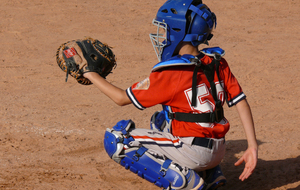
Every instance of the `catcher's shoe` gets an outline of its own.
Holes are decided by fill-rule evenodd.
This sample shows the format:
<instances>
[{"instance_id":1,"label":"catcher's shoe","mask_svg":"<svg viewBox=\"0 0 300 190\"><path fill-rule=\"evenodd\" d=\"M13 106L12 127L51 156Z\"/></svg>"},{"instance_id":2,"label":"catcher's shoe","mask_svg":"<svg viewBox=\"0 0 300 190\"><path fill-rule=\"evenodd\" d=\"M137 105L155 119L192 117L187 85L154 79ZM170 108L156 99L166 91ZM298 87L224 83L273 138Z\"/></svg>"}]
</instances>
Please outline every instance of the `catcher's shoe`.
<instances>
[{"instance_id":1,"label":"catcher's shoe","mask_svg":"<svg viewBox=\"0 0 300 190\"><path fill-rule=\"evenodd\" d=\"M190 169L186 175L185 178L186 176L187 183L185 187L180 190L205 190L206 186L206 185L203 178L198 173L193 170ZM170 187L162 190L176 190L178 189L174 189Z\"/></svg>"},{"instance_id":2,"label":"catcher's shoe","mask_svg":"<svg viewBox=\"0 0 300 190\"><path fill-rule=\"evenodd\" d=\"M207 185L205 190L215 190L222 186L224 186L226 183L227 182L225 177L222 172L220 167L219 165L214 168L205 171L206 173L205 182Z\"/></svg>"}]
</instances>

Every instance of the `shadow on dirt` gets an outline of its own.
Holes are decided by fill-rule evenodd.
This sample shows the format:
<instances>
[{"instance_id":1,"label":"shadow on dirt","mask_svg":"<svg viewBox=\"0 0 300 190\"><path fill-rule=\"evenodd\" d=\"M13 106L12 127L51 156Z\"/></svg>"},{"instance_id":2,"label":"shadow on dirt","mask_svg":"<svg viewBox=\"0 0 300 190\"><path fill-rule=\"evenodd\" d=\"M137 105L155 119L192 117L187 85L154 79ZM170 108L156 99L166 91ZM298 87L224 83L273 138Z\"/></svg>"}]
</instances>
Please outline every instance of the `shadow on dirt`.
<instances>
[{"instance_id":1,"label":"shadow on dirt","mask_svg":"<svg viewBox=\"0 0 300 190\"><path fill-rule=\"evenodd\" d=\"M234 155L242 151L246 150L247 146L247 140L238 140L232 141L228 140L227 143L227 152L224 159L221 164L223 173L227 179L227 185L222 188L218 188L221 190L229 189L240 190L268 190L286 185L300 181L300 156L293 158L289 158L282 160L277 160L267 161L260 159L258 161L257 166L254 172L248 179L243 182L238 179L244 168L244 165L241 165L235 168L234 163L239 159ZM300 189L300 185L299 187L288 189L293 190ZM258 142L259 146L265 142L259 141Z\"/></svg>"}]
</instances>

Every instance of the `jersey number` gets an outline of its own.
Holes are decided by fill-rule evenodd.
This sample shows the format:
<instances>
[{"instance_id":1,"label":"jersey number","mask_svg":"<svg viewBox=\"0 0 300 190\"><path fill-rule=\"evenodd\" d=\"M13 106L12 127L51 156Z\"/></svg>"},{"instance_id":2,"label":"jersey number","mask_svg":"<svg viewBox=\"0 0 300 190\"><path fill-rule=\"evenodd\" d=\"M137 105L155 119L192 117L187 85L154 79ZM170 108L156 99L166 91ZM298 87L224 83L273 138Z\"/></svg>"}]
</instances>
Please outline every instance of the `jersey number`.
<instances>
[{"instance_id":1,"label":"jersey number","mask_svg":"<svg viewBox=\"0 0 300 190\"><path fill-rule=\"evenodd\" d=\"M192 93L192 89L191 88L186 90L185 93L187 99L192 110L194 110L198 112L199 113L204 113L211 112L213 111L215 107L214 102L215 102L211 94L211 92L208 88L205 83L204 83L197 86L197 91L196 106L194 107L191 106ZM218 97L222 102L223 104L224 102L224 91L222 87L218 81L216 84L216 86Z\"/></svg>"}]
</instances>

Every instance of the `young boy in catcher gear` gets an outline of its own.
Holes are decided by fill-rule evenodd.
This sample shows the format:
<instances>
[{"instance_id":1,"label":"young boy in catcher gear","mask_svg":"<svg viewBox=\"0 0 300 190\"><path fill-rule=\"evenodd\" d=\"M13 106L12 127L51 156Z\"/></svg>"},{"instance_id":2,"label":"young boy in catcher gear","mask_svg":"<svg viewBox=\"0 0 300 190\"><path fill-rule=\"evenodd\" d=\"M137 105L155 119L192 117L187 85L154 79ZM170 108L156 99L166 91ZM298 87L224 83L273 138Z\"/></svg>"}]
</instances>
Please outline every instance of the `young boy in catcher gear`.
<instances>
[{"instance_id":1,"label":"young boy in catcher gear","mask_svg":"<svg viewBox=\"0 0 300 190\"><path fill-rule=\"evenodd\" d=\"M92 83L117 104L121 106L127 105L132 103L140 110L159 104L163 107L162 111L154 113L150 121L151 129L142 129L136 128L134 122L130 120L123 120L119 122L111 129L107 129L104 139L104 145L107 152L112 159L134 173L164 189L215 189L225 184L226 180L221 171L219 164L225 155L225 135L229 129L229 123L224 116L223 107L224 101L230 107L235 105L241 119L246 135L248 143L248 148L243 155L234 165L239 165L245 162L245 168L239 178L243 181L251 175L257 163L257 145L252 115L244 93L237 80L231 72L226 60L222 57L225 51L218 47L197 50L200 44L206 44L212 37L211 33L216 24L216 15L200 0L168 0L158 11L153 23L157 28L157 32L150 35L155 51L160 62L154 66L148 78L134 84L125 91L109 83L97 73L89 72L84 74Z\"/></svg>"}]
</instances>

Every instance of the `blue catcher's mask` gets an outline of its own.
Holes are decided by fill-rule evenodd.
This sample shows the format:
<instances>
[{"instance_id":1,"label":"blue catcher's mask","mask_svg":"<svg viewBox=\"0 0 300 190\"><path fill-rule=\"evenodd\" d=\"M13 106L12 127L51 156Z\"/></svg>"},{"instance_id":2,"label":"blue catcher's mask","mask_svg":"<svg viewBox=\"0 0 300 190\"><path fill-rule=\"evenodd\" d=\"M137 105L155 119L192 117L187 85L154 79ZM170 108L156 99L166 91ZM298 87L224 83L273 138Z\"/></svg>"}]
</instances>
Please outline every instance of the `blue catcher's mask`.
<instances>
[{"instance_id":1,"label":"blue catcher's mask","mask_svg":"<svg viewBox=\"0 0 300 190\"><path fill-rule=\"evenodd\" d=\"M211 12L209 8L205 4L193 3L198 1L192 0L169 0L159 9L155 19L153 20L153 24L158 27L156 33L150 34L150 38L152 42L154 48L159 61L164 61L170 58L178 53L176 49L180 42L191 42L193 46L197 46L210 40L212 36L211 32L212 32L214 26L216 26L216 18L215 14Z\"/></svg>"}]
</instances>

